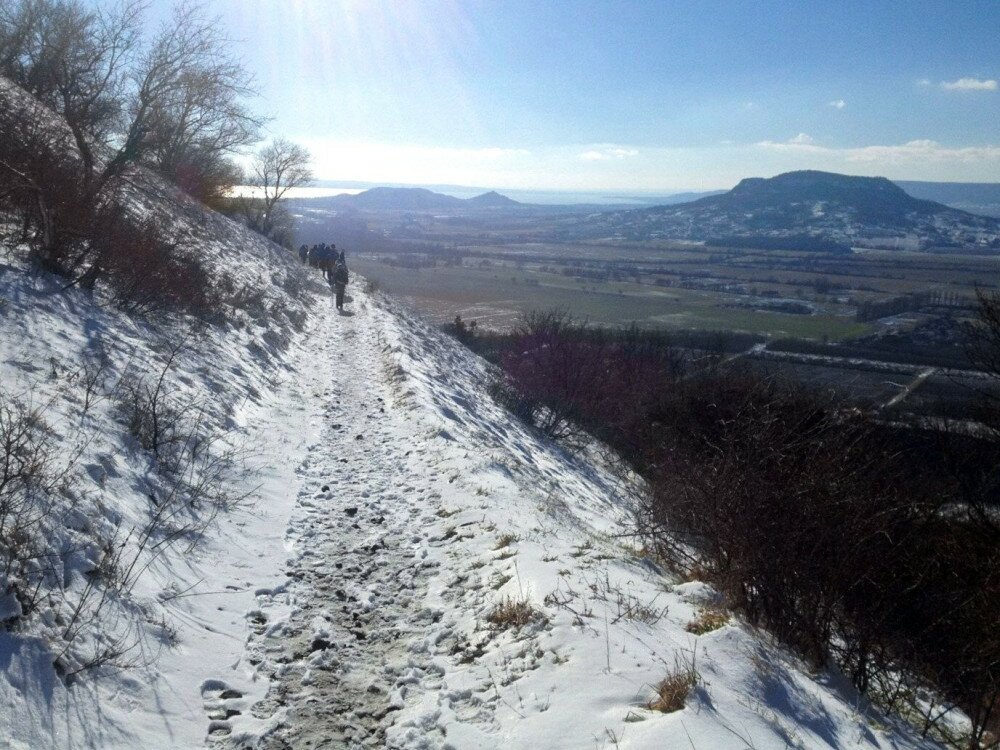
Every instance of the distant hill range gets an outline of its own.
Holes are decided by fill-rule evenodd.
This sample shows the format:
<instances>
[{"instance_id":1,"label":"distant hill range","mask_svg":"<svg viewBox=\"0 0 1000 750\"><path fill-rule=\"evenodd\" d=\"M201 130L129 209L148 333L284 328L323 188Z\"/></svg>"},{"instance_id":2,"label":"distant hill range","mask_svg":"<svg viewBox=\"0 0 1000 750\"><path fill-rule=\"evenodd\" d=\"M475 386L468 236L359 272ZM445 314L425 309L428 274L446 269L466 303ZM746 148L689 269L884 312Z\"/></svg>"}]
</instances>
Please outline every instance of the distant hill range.
<instances>
[{"instance_id":1,"label":"distant hill range","mask_svg":"<svg viewBox=\"0 0 1000 750\"><path fill-rule=\"evenodd\" d=\"M858 246L921 250L1000 252L1000 219L976 215L929 200L917 199L886 178L861 177L809 170L785 173L771 178L748 178L726 193L706 197L687 203L591 215L580 226L563 230L580 237L634 240L679 239L700 240L719 245L837 251Z\"/></svg>"},{"instance_id":2,"label":"distant hill range","mask_svg":"<svg viewBox=\"0 0 1000 750\"><path fill-rule=\"evenodd\" d=\"M915 198L935 201L970 213L1000 218L1000 183L963 183L908 181L896 181L894 182Z\"/></svg>"},{"instance_id":3,"label":"distant hill range","mask_svg":"<svg viewBox=\"0 0 1000 750\"><path fill-rule=\"evenodd\" d=\"M494 191L471 198L463 199L421 188L376 187L354 195L343 194L321 199L308 199L313 204L322 204L324 207L365 210L435 211L442 210L507 208L522 205L515 201Z\"/></svg>"}]
</instances>

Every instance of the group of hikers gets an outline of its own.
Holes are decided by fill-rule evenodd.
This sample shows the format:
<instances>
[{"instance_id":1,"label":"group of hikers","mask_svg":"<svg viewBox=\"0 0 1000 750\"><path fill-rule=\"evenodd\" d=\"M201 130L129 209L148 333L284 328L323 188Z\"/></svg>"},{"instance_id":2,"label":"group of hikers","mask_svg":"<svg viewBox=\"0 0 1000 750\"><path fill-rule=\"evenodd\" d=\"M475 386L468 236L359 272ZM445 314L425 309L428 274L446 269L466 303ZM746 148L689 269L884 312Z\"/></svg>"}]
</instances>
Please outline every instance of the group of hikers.
<instances>
[{"instance_id":1,"label":"group of hikers","mask_svg":"<svg viewBox=\"0 0 1000 750\"><path fill-rule=\"evenodd\" d=\"M336 306L339 311L343 310L345 292L349 277L346 262L344 251L337 252L335 244L319 243L321 244L310 246L303 244L299 249L299 257L302 262L320 270L330 286L334 289L336 297Z\"/></svg>"}]
</instances>

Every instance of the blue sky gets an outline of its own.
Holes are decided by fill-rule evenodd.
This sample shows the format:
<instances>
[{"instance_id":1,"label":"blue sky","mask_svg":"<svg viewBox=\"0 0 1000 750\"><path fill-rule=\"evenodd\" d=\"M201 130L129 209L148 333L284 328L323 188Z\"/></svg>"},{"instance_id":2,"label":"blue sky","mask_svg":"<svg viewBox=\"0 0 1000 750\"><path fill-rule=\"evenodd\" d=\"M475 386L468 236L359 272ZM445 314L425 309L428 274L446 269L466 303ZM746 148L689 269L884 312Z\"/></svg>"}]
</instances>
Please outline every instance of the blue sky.
<instances>
[{"instance_id":1,"label":"blue sky","mask_svg":"<svg viewBox=\"0 0 1000 750\"><path fill-rule=\"evenodd\" d=\"M768 176L791 169L814 168L903 179L1000 182L1000 1L956 1L778 2L687 0L651 2L507 0L208 0L205 10L217 16L261 87L260 109L274 116L269 131L305 143L313 153L320 178L402 183L452 183L504 188L650 192L728 187L744 176ZM164 16L170 2L154 0L153 18Z\"/></svg>"}]
</instances>

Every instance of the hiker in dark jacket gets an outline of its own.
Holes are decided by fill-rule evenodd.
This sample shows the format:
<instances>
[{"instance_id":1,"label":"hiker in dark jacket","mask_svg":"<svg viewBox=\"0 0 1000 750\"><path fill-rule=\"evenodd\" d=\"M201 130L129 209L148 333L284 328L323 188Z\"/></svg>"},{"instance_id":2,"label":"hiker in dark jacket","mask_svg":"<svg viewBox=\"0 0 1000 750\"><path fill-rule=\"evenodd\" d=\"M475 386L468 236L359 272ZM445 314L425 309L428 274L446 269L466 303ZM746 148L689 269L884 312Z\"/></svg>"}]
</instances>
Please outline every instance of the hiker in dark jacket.
<instances>
[{"instance_id":1,"label":"hiker in dark jacket","mask_svg":"<svg viewBox=\"0 0 1000 750\"><path fill-rule=\"evenodd\" d=\"M336 265L333 272L333 283L336 295L336 308L342 312L343 308L345 291L348 283L349 277L343 250L337 259Z\"/></svg>"},{"instance_id":2,"label":"hiker in dark jacket","mask_svg":"<svg viewBox=\"0 0 1000 750\"><path fill-rule=\"evenodd\" d=\"M321 268L324 277L328 283L333 284L333 275L337 259L338 259L335 245L331 244L330 246L323 245L324 254Z\"/></svg>"}]
</instances>

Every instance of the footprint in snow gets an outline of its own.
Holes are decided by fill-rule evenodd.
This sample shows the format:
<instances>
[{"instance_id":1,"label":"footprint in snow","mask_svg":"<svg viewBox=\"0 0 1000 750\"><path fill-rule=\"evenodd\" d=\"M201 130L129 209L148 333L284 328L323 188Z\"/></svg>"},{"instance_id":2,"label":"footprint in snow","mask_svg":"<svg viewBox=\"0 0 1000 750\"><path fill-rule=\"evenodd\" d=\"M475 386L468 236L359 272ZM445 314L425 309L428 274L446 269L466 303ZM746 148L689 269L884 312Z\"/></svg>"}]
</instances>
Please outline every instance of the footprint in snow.
<instances>
[{"instance_id":1,"label":"footprint in snow","mask_svg":"<svg viewBox=\"0 0 1000 750\"><path fill-rule=\"evenodd\" d=\"M203 705L209 719L208 738L217 739L227 736L233 731L229 720L234 717L241 715L244 708L243 693L230 687L222 680L210 679L204 681L201 686L201 694L203 701Z\"/></svg>"}]
</instances>

